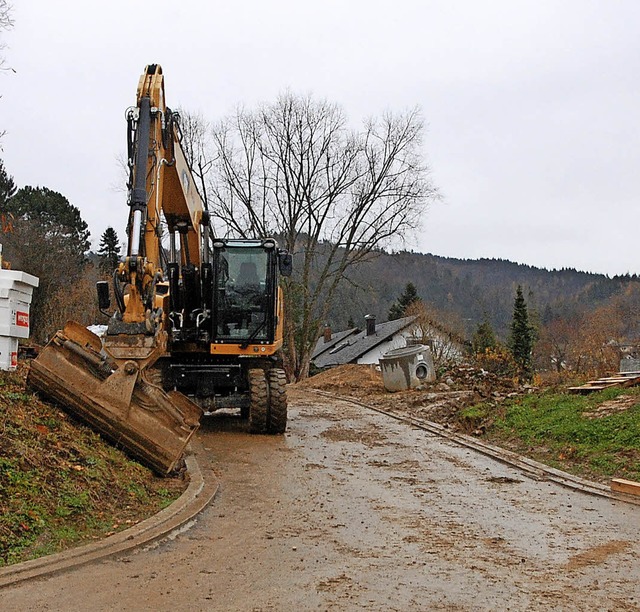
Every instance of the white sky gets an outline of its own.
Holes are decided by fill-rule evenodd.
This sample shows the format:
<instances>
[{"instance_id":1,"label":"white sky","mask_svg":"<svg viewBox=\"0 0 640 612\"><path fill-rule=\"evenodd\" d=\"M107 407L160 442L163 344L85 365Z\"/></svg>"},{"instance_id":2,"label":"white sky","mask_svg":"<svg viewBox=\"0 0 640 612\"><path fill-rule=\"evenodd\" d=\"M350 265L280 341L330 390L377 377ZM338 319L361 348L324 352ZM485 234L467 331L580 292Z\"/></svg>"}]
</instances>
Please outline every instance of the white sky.
<instances>
[{"instance_id":1,"label":"white sky","mask_svg":"<svg viewBox=\"0 0 640 612\"><path fill-rule=\"evenodd\" d=\"M273 99L286 88L341 104L354 126L369 116L420 105L428 126L423 152L444 200L432 206L411 249L459 258L497 257L548 268L570 267L609 274L640 273L637 235L640 224L640 2L636 0L327 0L312 3L301 0L182 0L111 0L99 3L76 0L12 0L15 27L3 36L5 61L17 72L0 74L0 130L7 129L0 154L17 185L46 186L61 193L80 209L96 243L109 224L123 237L127 214L125 192L116 188L124 177L116 158L125 152L125 109L134 103L138 79L147 63L163 65L168 106L199 112L214 121L241 104L248 106Z\"/></svg>"}]
</instances>

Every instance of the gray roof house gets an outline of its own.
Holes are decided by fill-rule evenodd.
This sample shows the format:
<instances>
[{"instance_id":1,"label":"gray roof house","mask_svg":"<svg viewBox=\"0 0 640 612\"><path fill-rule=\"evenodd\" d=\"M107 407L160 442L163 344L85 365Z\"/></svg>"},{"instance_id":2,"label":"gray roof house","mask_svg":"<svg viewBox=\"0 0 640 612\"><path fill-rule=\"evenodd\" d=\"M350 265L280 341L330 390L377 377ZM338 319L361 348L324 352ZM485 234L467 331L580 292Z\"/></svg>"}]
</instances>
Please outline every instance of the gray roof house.
<instances>
[{"instance_id":1,"label":"gray roof house","mask_svg":"<svg viewBox=\"0 0 640 612\"><path fill-rule=\"evenodd\" d=\"M327 329L322 337L318 340L312 356L312 363L319 368L332 367L349 363L360 364L377 364L380 357L389 350L403 347L407 345L407 339L413 337L415 316L403 318L378 324L372 315L365 317L366 326L364 331L357 328L335 333Z\"/></svg>"}]
</instances>

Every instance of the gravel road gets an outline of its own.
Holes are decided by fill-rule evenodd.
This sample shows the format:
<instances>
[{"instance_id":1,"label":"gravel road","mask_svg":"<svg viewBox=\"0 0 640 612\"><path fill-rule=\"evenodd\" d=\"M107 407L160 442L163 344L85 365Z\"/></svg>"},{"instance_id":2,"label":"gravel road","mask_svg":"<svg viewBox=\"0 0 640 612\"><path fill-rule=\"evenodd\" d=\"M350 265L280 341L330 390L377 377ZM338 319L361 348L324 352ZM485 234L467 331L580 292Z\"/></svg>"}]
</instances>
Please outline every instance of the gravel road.
<instances>
[{"instance_id":1,"label":"gravel road","mask_svg":"<svg viewBox=\"0 0 640 612\"><path fill-rule=\"evenodd\" d=\"M0 590L0 610L150 610L300 611L320 610L640 610L640 507L585 495L542 481L532 480L515 470L437 437L353 405L294 390L291 398L290 425L285 437L256 437L206 424L199 438L206 450L203 461L212 460L222 483L217 497L190 528L157 546L39 581Z\"/></svg>"}]
</instances>

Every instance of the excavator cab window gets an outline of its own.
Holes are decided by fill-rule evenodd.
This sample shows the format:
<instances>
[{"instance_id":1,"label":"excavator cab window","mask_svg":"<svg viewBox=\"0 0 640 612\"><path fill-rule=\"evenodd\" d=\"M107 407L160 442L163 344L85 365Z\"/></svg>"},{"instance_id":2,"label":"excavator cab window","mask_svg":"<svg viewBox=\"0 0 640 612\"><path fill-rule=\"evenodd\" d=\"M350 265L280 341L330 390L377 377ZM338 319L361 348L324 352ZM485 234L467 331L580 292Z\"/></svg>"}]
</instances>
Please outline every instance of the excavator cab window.
<instances>
[{"instance_id":1,"label":"excavator cab window","mask_svg":"<svg viewBox=\"0 0 640 612\"><path fill-rule=\"evenodd\" d=\"M214 323L214 338L219 341L242 342L249 340L257 343L269 341L273 333L273 304L272 255L260 245L252 246L239 245L235 246L227 243L224 249L214 250L215 268Z\"/></svg>"}]
</instances>

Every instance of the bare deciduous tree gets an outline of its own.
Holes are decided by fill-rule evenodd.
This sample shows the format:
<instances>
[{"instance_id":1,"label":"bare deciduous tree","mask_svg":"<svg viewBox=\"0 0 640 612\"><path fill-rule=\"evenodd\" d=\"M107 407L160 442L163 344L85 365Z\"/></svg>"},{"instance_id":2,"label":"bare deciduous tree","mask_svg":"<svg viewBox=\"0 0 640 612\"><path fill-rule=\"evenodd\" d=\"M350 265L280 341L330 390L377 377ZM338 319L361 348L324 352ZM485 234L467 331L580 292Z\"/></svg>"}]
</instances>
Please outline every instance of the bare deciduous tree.
<instances>
[{"instance_id":1,"label":"bare deciduous tree","mask_svg":"<svg viewBox=\"0 0 640 612\"><path fill-rule=\"evenodd\" d=\"M240 109L231 117L214 126L212 134L214 150L208 157L214 161L208 182L209 202L217 228L228 236L247 237L277 236L284 247L294 254L295 275L284 281L287 312L286 331L289 376L297 380L307 376L313 348L337 287L348 278L349 270L382 248L398 245L419 227L425 208L438 194L430 181L421 154L423 122L417 109L399 115L390 113L366 122L362 131L349 130L343 111L336 105L288 93L254 111Z\"/></svg>"},{"instance_id":2,"label":"bare deciduous tree","mask_svg":"<svg viewBox=\"0 0 640 612\"><path fill-rule=\"evenodd\" d=\"M0 32L8 30L13 27L13 21L11 14L12 6L5 0L0 0ZM6 43L0 39L0 71L10 70L6 64L6 61L2 53L7 47ZM0 128L0 141L6 133L6 130ZM2 150L2 146L0 144L0 150Z\"/></svg>"},{"instance_id":3,"label":"bare deciduous tree","mask_svg":"<svg viewBox=\"0 0 640 612\"><path fill-rule=\"evenodd\" d=\"M0 0L0 31L5 31L10 29L15 25L11 16L12 6L5 0ZM4 57L0 56L0 70L8 69L7 68ZM4 41L0 41L0 52L4 50L7 46Z\"/></svg>"},{"instance_id":4,"label":"bare deciduous tree","mask_svg":"<svg viewBox=\"0 0 640 612\"><path fill-rule=\"evenodd\" d=\"M205 179L216 157L211 157L212 144L211 139L211 124L200 114L185 112L178 110L182 148L191 166L192 173L199 182L198 188L205 204L208 208L207 192Z\"/></svg>"},{"instance_id":5,"label":"bare deciduous tree","mask_svg":"<svg viewBox=\"0 0 640 612\"><path fill-rule=\"evenodd\" d=\"M535 349L536 363L537 368L543 371L550 368L559 374L576 366L575 352L580 332L579 320L570 320L563 318L556 318L542 327L539 341Z\"/></svg>"},{"instance_id":6,"label":"bare deciduous tree","mask_svg":"<svg viewBox=\"0 0 640 612\"><path fill-rule=\"evenodd\" d=\"M407 306L404 315L416 317L413 323L414 329L414 334L419 342L430 347L435 367L449 367L460 361L466 349L464 338L464 323L457 315L440 311L432 305L428 304L418 299Z\"/></svg>"}]
</instances>

